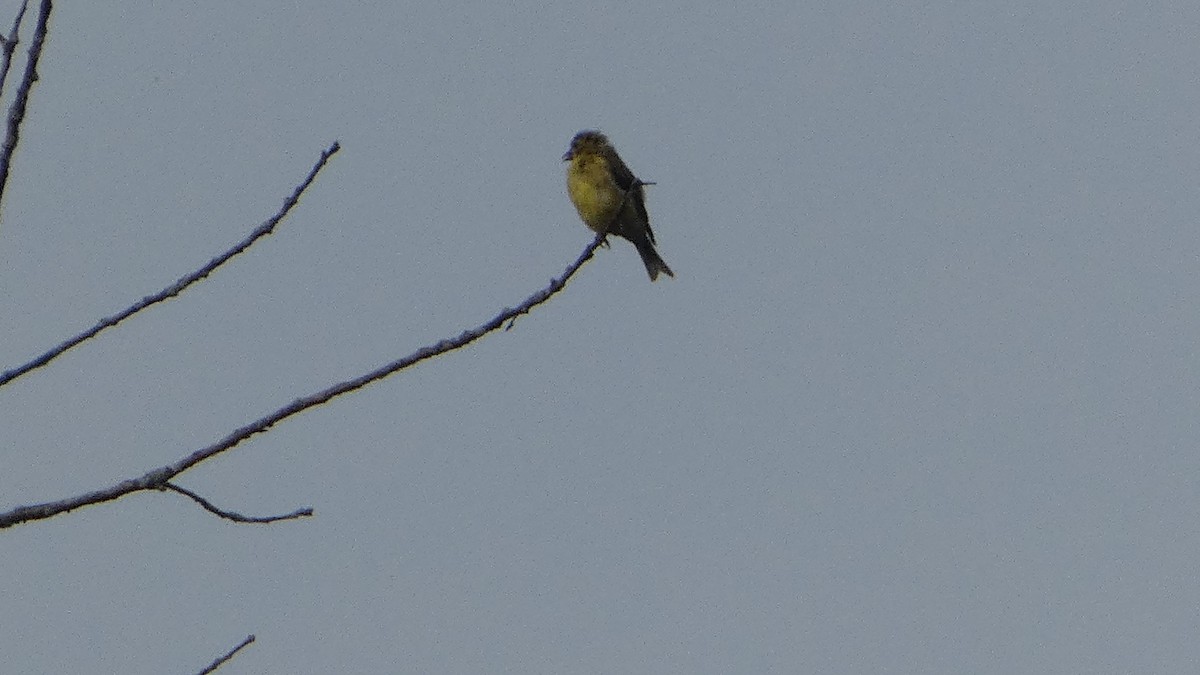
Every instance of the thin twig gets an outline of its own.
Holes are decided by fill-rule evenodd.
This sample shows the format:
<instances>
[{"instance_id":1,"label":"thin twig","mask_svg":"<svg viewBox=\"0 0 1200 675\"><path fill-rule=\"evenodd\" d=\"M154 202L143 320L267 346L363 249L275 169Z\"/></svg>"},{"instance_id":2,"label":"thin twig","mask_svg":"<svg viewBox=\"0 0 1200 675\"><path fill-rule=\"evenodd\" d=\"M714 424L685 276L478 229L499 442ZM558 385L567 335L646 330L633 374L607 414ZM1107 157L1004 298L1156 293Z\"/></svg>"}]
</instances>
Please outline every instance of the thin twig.
<instances>
[{"instance_id":1,"label":"thin twig","mask_svg":"<svg viewBox=\"0 0 1200 675\"><path fill-rule=\"evenodd\" d=\"M58 501L16 508L0 514L0 530L29 521L49 518L81 507L119 499L129 494L145 490L163 490L176 476L198 464L238 445L252 436L266 431L283 420L365 386L428 359L465 346L500 328L514 317L527 313L563 289L572 276L591 258L604 239L604 235L597 235L575 262L570 265L559 278L552 279L547 287L531 295L516 308L506 308L490 320L453 338L442 340L356 378L334 385L314 394L298 399L258 420L236 430L218 442L197 451L173 464L153 470L138 478L127 480L105 489Z\"/></svg>"},{"instance_id":2,"label":"thin twig","mask_svg":"<svg viewBox=\"0 0 1200 675\"><path fill-rule=\"evenodd\" d=\"M117 314L102 320L91 328L69 339L27 363L0 374L0 387L21 376L48 363L70 349L95 336L102 331L114 326L146 308L174 297L193 284L205 278L233 257L247 249L258 240L272 233L277 226L297 204L300 198L333 154L340 150L340 144L335 142L324 151L305 179L299 184L275 214L233 247L211 260L206 265L157 293L146 297Z\"/></svg>"},{"instance_id":3,"label":"thin twig","mask_svg":"<svg viewBox=\"0 0 1200 675\"><path fill-rule=\"evenodd\" d=\"M311 507L299 509L291 513L277 516L253 517L245 516L236 512L220 509L204 498L192 491L172 483L165 483L162 489L173 491L188 497L194 501L206 510L222 518L241 523L261 524L312 516L314 512Z\"/></svg>"},{"instance_id":4,"label":"thin twig","mask_svg":"<svg viewBox=\"0 0 1200 675\"><path fill-rule=\"evenodd\" d=\"M251 634L232 650L216 660L197 675L210 675L225 663L231 659L238 652L255 641L255 635Z\"/></svg>"},{"instance_id":5,"label":"thin twig","mask_svg":"<svg viewBox=\"0 0 1200 675\"><path fill-rule=\"evenodd\" d=\"M35 32L26 64L25 72L19 85L8 116L6 137L0 150L0 206L2 204L13 155L18 145L21 125L25 117L29 97L34 83L38 80L37 69L48 28L48 22L52 6L51 0L42 0Z\"/></svg>"},{"instance_id":6,"label":"thin twig","mask_svg":"<svg viewBox=\"0 0 1200 675\"><path fill-rule=\"evenodd\" d=\"M12 27L10 34L0 39L0 47L2 47L3 56L2 63L0 63L0 95L2 95L7 78L8 73L10 72L12 56L19 42L19 28L27 9L28 0L23 0Z\"/></svg>"}]
</instances>

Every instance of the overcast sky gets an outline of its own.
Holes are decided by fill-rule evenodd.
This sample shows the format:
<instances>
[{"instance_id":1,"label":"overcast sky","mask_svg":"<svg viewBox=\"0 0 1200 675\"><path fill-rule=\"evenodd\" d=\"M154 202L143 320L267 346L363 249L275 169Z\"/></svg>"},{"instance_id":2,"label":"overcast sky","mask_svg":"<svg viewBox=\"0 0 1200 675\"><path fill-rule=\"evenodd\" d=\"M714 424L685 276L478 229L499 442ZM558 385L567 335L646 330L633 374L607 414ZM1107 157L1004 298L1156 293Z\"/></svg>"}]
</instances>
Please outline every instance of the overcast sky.
<instances>
[{"instance_id":1,"label":"overcast sky","mask_svg":"<svg viewBox=\"0 0 1200 675\"><path fill-rule=\"evenodd\" d=\"M58 3L0 221L0 370L12 367L206 263L272 214L334 139L343 146L279 231L173 302L154 308L0 390L0 510L96 490L172 462L295 399L475 326L547 284L591 241L565 195L562 154L578 129L602 128L647 188L660 253L677 274L651 284L628 242L600 251L562 293L504 332L291 419L178 480L225 508L260 516L312 505L316 518L267 526L233 525L172 494L145 494L0 532L0 660L5 673L194 673L252 632L259 639L221 673L1186 673L1200 668L1200 283L1199 4L1118 2L834 3L233 3Z\"/></svg>"}]
</instances>

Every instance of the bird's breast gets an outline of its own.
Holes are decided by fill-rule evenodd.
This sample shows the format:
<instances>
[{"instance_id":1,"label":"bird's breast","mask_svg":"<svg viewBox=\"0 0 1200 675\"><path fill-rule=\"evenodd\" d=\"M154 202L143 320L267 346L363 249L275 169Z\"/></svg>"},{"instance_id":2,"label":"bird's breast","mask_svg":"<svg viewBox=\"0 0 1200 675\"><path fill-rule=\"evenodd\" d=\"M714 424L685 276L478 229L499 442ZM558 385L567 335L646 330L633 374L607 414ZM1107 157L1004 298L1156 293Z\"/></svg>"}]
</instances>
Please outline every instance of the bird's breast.
<instances>
[{"instance_id":1,"label":"bird's breast","mask_svg":"<svg viewBox=\"0 0 1200 675\"><path fill-rule=\"evenodd\" d=\"M604 170L597 172L586 166L581 167L572 165L568 170L567 181L568 193L581 218L589 228L598 231L605 229L614 218L621 199L621 192Z\"/></svg>"}]
</instances>

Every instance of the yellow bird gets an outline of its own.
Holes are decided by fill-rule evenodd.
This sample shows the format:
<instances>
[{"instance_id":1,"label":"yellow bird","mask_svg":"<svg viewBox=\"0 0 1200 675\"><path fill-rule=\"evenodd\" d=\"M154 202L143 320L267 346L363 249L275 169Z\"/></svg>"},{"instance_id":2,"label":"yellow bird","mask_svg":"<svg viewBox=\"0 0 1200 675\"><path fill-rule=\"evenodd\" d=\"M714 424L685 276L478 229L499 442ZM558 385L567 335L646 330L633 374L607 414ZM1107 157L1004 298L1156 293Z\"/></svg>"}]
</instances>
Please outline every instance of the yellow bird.
<instances>
[{"instance_id":1,"label":"yellow bird","mask_svg":"<svg viewBox=\"0 0 1200 675\"><path fill-rule=\"evenodd\" d=\"M644 201L643 183L633 175L604 135L598 131L584 130L575 135L562 160L570 162L567 168L567 188L569 196L585 225L599 234L614 234L630 241L637 248L652 282L662 273L674 277L673 273L655 249L655 238L650 225Z\"/></svg>"}]
</instances>

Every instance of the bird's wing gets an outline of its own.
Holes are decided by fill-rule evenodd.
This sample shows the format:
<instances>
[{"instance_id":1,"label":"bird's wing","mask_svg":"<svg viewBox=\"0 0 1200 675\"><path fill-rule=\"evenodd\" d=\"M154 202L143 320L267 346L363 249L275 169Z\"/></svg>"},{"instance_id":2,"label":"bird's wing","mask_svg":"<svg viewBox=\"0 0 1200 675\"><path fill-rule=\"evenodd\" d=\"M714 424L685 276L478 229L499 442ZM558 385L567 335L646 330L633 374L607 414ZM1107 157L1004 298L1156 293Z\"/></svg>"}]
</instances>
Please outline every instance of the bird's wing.
<instances>
[{"instance_id":1,"label":"bird's wing","mask_svg":"<svg viewBox=\"0 0 1200 675\"><path fill-rule=\"evenodd\" d=\"M642 185L614 150L608 153L608 163L613 180L622 191L629 192L628 199L632 205L638 221L637 225L643 226L652 244L656 243L654 235L649 223L648 213L645 206L644 191Z\"/></svg>"}]
</instances>

